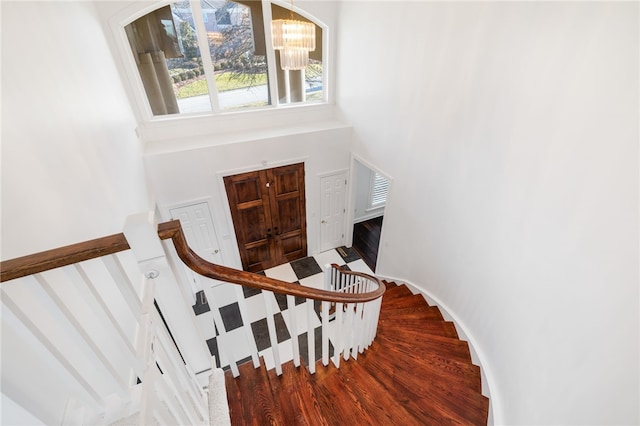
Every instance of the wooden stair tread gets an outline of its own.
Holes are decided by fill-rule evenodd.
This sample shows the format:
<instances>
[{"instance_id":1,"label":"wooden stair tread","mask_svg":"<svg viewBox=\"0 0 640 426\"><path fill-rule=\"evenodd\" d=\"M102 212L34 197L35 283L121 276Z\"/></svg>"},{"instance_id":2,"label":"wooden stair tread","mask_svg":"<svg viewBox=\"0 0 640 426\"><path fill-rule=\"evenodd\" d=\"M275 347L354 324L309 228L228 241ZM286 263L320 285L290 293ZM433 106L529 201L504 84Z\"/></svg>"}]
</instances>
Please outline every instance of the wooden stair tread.
<instances>
[{"instance_id":1,"label":"wooden stair tread","mask_svg":"<svg viewBox=\"0 0 640 426\"><path fill-rule=\"evenodd\" d=\"M413 331L426 334L441 335L439 336L454 338L458 338L458 335L455 326L452 322L440 321L406 321L406 320L399 323L379 321L378 332L394 331L398 326L407 331Z\"/></svg>"},{"instance_id":2,"label":"wooden stair tread","mask_svg":"<svg viewBox=\"0 0 640 426\"><path fill-rule=\"evenodd\" d=\"M384 285L385 285L386 289L388 289L393 288L398 286L398 284L396 282L384 280L381 280Z\"/></svg>"},{"instance_id":3,"label":"wooden stair tread","mask_svg":"<svg viewBox=\"0 0 640 426\"><path fill-rule=\"evenodd\" d=\"M429 380L411 373L404 373L389 369L388 365L383 361L383 357L370 357L371 354L367 353L361 358L367 358L370 363L367 371L381 383L390 389L394 389L394 394L400 394L406 397L402 401L406 409L414 411L414 414L421 416L428 415L435 419L425 424L441 424L442 421L465 424L483 424L480 419L484 416L484 407L486 403L486 398L477 392L472 391L462 385L457 385L447 381L444 387L438 380ZM460 399L467 405L460 408ZM456 407L455 411L450 407ZM417 403L417 407L413 404Z\"/></svg>"},{"instance_id":4,"label":"wooden stair tread","mask_svg":"<svg viewBox=\"0 0 640 426\"><path fill-rule=\"evenodd\" d=\"M373 342L375 343L371 346L372 350L381 351L389 351L398 356L416 358L418 363L425 364L429 364L436 368L447 371L449 374L458 375L463 375L480 378L480 368L476 365L469 361L452 359L446 356L436 354L427 352L416 353L410 352L398 347L390 347L378 344L380 342ZM380 350L378 346L384 346Z\"/></svg>"},{"instance_id":5,"label":"wooden stair tread","mask_svg":"<svg viewBox=\"0 0 640 426\"><path fill-rule=\"evenodd\" d=\"M315 418L318 419L324 419L320 410L316 410L317 405L313 394L308 393L303 385L305 379L301 374L307 369L303 366L298 368L294 366L293 362L289 362L282 365L283 374L279 376L276 374L275 369L271 370L267 373L272 395L277 402L281 411L287 413L293 413L293 419L289 416L285 419L287 423L300 424L307 424L307 419ZM316 424L323 424L321 420Z\"/></svg>"},{"instance_id":6,"label":"wooden stair tread","mask_svg":"<svg viewBox=\"0 0 640 426\"><path fill-rule=\"evenodd\" d=\"M343 424L386 424L401 423L405 425L417 425L422 424L413 418L402 406L392 401L388 401L389 394L387 389L371 378L368 372L356 361L341 363L341 371L338 375L338 387L333 392L333 396L338 395L341 389L348 390L347 394L351 396L349 403L352 407L357 407L356 411L359 415L354 422L342 421Z\"/></svg>"},{"instance_id":7,"label":"wooden stair tread","mask_svg":"<svg viewBox=\"0 0 640 426\"><path fill-rule=\"evenodd\" d=\"M236 386L233 393L228 392L228 400L233 402L233 398L242 398L242 395L252 395L252 404L234 405L230 404L230 415L232 420L232 424L247 425L276 424L282 424L283 421L281 409L274 399L269 386L266 369L262 365L259 369L254 369L252 364L247 363L242 365L240 376L234 379L229 371L225 373L225 379L228 384L229 379L234 382Z\"/></svg>"},{"instance_id":8,"label":"wooden stair tread","mask_svg":"<svg viewBox=\"0 0 640 426\"><path fill-rule=\"evenodd\" d=\"M439 336L429 335L422 335L419 340L406 340L407 333L403 333L402 335L398 334L394 335L379 335L375 338L382 346L393 347L399 347L406 351L419 353L426 352L450 357L455 360L471 362L470 352L467 344L459 340L450 338L444 338Z\"/></svg>"},{"instance_id":9,"label":"wooden stair tread","mask_svg":"<svg viewBox=\"0 0 640 426\"><path fill-rule=\"evenodd\" d=\"M313 402L313 395L306 395L304 401L300 394L303 390L300 379L299 371L304 370L304 368L296 368L291 361L282 365L282 375L278 376L274 369L267 372L272 396L277 401L276 405L280 412L293 413L293 417L287 417L287 422L292 422L296 424L301 424L312 415L307 404L309 402ZM312 401L306 399L311 397Z\"/></svg>"},{"instance_id":10,"label":"wooden stair tread","mask_svg":"<svg viewBox=\"0 0 640 426\"><path fill-rule=\"evenodd\" d=\"M479 367L467 362L453 360L432 354L424 353L416 354L405 352L397 348L384 347L380 345L373 345L370 351L377 356L394 363L393 367L394 371L402 370L420 377L429 377L444 381L451 382L466 386L470 389L479 393L481 392L481 380ZM369 356L363 358L365 362L369 359Z\"/></svg>"},{"instance_id":11,"label":"wooden stair tread","mask_svg":"<svg viewBox=\"0 0 640 426\"><path fill-rule=\"evenodd\" d=\"M410 314L411 312L430 311L441 310L436 306L430 306L426 304L426 302L419 303L420 301L416 299L410 302L395 303L395 304L390 303L386 305L383 304L382 308L380 311L380 315L397 315Z\"/></svg>"},{"instance_id":12,"label":"wooden stair tread","mask_svg":"<svg viewBox=\"0 0 640 426\"><path fill-rule=\"evenodd\" d=\"M342 419L334 424L367 424L376 425L380 424L413 425L438 424L438 418L431 416L424 406L420 408L421 403L415 399L413 395L408 394L406 395L402 394L392 386L387 386L382 382L379 381L367 370L367 379L359 378L358 387L363 388L371 387L382 388L383 392L375 403L378 406L383 406L386 408L388 405L401 406L406 414L395 419L392 419L386 423L381 421L365 422L357 418L350 422L351 419ZM348 375L353 374L351 370L357 363L357 368L361 368L358 362L349 362L341 363L340 371L332 367L332 375L342 372ZM322 368L315 373L323 376ZM394 399L389 399L392 394Z\"/></svg>"},{"instance_id":13,"label":"wooden stair tread","mask_svg":"<svg viewBox=\"0 0 640 426\"><path fill-rule=\"evenodd\" d=\"M444 321L444 319L440 311L437 307L419 306L421 307L404 308L400 310L389 310L381 311L380 316L380 320L384 320L399 321L405 319L433 320Z\"/></svg>"},{"instance_id":14,"label":"wooden stair tread","mask_svg":"<svg viewBox=\"0 0 640 426\"><path fill-rule=\"evenodd\" d=\"M438 307L430 307L420 294L412 294L408 287L393 282L383 281L387 289L382 302L377 336L372 345L356 359L341 360L339 370L330 362L327 367L317 362L315 374L311 375L303 364L296 368L291 361L282 365L282 376L276 375L275 370L267 371L263 364L256 370L250 362L239 366L240 377L234 379L229 371L225 374L232 425L333 425L337 424L466 425L487 425L489 402L481 393L480 367L472 364L468 343L459 340L454 323L444 320Z\"/></svg>"},{"instance_id":15,"label":"wooden stair tread","mask_svg":"<svg viewBox=\"0 0 640 426\"><path fill-rule=\"evenodd\" d=\"M383 300L387 300L414 295L409 288L403 285L402 286L398 286L390 288L387 288L383 296Z\"/></svg>"},{"instance_id":16,"label":"wooden stair tread","mask_svg":"<svg viewBox=\"0 0 640 426\"><path fill-rule=\"evenodd\" d=\"M428 306L427 302L420 294L415 294L410 296L405 296L401 298L385 300L383 295L382 309L391 309L416 306Z\"/></svg>"}]
</instances>

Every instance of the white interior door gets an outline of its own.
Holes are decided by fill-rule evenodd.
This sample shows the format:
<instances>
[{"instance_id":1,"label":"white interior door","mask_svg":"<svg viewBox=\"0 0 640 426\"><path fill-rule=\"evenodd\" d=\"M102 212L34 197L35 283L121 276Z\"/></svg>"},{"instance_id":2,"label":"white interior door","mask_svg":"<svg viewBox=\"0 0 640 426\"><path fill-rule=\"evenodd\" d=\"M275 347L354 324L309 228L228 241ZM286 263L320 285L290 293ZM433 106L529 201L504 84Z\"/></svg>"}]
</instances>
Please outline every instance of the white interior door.
<instances>
[{"instance_id":1,"label":"white interior door","mask_svg":"<svg viewBox=\"0 0 640 426\"><path fill-rule=\"evenodd\" d=\"M188 244L194 252L204 259L212 263L223 265L223 259L214 226L212 217L207 203L204 202L195 204L169 209L172 219L179 219ZM185 269L192 287L194 294L205 288L206 279L195 273L185 266ZM216 286L219 282L211 280Z\"/></svg>"},{"instance_id":2,"label":"white interior door","mask_svg":"<svg viewBox=\"0 0 640 426\"><path fill-rule=\"evenodd\" d=\"M324 251L344 245L344 234L346 210L346 185L347 171L321 177L321 215L320 233L321 245L320 250Z\"/></svg>"},{"instance_id":3,"label":"white interior door","mask_svg":"<svg viewBox=\"0 0 640 426\"><path fill-rule=\"evenodd\" d=\"M222 257L218 240L214 227L212 217L207 202L199 203L170 209L170 213L173 219L179 219L181 223L188 245L201 257L210 262L218 264L222 264Z\"/></svg>"}]
</instances>

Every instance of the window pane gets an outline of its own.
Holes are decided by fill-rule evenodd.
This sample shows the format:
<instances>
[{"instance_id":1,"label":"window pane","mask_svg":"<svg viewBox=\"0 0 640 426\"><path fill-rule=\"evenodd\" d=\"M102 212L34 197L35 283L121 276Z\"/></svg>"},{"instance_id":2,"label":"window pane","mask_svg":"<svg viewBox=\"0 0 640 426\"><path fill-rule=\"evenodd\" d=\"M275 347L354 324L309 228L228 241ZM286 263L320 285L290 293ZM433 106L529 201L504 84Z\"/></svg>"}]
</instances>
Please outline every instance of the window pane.
<instances>
[{"instance_id":1,"label":"window pane","mask_svg":"<svg viewBox=\"0 0 640 426\"><path fill-rule=\"evenodd\" d=\"M302 81L302 71L288 71L289 81L289 93L287 94L286 74L280 66L279 52L276 52L276 66L278 86L278 93L279 103L285 104L289 98L290 102L317 101L322 101L324 98L322 45L323 33L322 28L314 23L316 36L316 50L309 52L309 64L304 71L304 81ZM273 19L290 19L292 14L289 9L272 4L271 6ZM312 22L297 13L293 13L293 19L303 21Z\"/></svg>"},{"instance_id":2,"label":"window pane","mask_svg":"<svg viewBox=\"0 0 640 426\"><path fill-rule=\"evenodd\" d=\"M175 2L171 7L183 57L168 60L167 64L174 83L174 88L178 101L179 108L181 113L204 112L212 110L208 88L202 64L202 58L198 45L196 31L192 11L188 1Z\"/></svg>"},{"instance_id":3,"label":"window pane","mask_svg":"<svg viewBox=\"0 0 640 426\"><path fill-rule=\"evenodd\" d=\"M307 101L322 101L324 97L322 66L322 61L316 60L310 58L310 62L305 71L305 91Z\"/></svg>"},{"instance_id":4,"label":"window pane","mask_svg":"<svg viewBox=\"0 0 640 426\"><path fill-rule=\"evenodd\" d=\"M151 109L154 115L174 114L184 112L212 111L207 87L203 77L202 62L198 51L191 10L188 2L182 1L156 10L142 17L125 27L129 41Z\"/></svg>"},{"instance_id":5,"label":"window pane","mask_svg":"<svg viewBox=\"0 0 640 426\"><path fill-rule=\"evenodd\" d=\"M216 84L220 106L222 110L266 106L270 104L264 31L261 1L247 1L201 0L211 59L214 65Z\"/></svg>"}]
</instances>

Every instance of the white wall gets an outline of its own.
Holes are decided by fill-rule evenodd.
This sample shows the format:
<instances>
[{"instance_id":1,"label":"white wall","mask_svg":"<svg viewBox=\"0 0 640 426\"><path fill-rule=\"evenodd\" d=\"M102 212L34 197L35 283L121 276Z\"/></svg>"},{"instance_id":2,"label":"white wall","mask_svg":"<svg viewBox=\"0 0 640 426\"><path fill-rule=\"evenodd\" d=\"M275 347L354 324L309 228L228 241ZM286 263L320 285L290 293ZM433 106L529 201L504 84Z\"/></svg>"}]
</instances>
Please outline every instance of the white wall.
<instances>
[{"instance_id":1,"label":"white wall","mask_svg":"<svg viewBox=\"0 0 640 426\"><path fill-rule=\"evenodd\" d=\"M2 177L2 259L7 259L111 234L121 232L126 215L150 209L144 176L141 152L135 133L135 120L118 75L94 6L91 2L44 2L2 2ZM64 375L63 369L2 306L2 392L47 424L60 424L68 397L83 393L77 384ZM2 424L9 424L17 419L30 420L14 405L2 403ZM45 323L50 317L43 310L34 309L32 319ZM32 294L24 298L29 309L39 306ZM3 293L8 291L15 282L3 283ZM66 298L72 304L83 300ZM105 372L94 368L97 375Z\"/></svg>"},{"instance_id":2,"label":"white wall","mask_svg":"<svg viewBox=\"0 0 640 426\"><path fill-rule=\"evenodd\" d=\"M259 137L254 135L245 141L230 144L214 145L221 138L211 137L200 141L174 140L175 147L183 147L183 151L173 151L166 143L161 150L150 149L144 158L150 183L161 209L193 200L209 199L213 205L212 213L225 264L241 268L240 260L223 180L224 176L304 161L305 167L308 248L310 255L319 250L320 174L348 168L351 137L351 129L337 122L329 122L324 126L311 126L304 133L299 126L292 135L285 132L276 135Z\"/></svg>"},{"instance_id":3,"label":"white wall","mask_svg":"<svg viewBox=\"0 0 640 426\"><path fill-rule=\"evenodd\" d=\"M129 214L149 209L139 145L135 133L136 123L118 75L94 6L91 2L2 2L2 258L7 259L122 231L125 217Z\"/></svg>"},{"instance_id":4,"label":"white wall","mask_svg":"<svg viewBox=\"0 0 640 426\"><path fill-rule=\"evenodd\" d=\"M355 153L394 176L393 198L385 211L385 237L381 245L378 270L382 275L408 279L449 306L478 344L492 383L495 422L504 424L639 424L638 209L638 3L590 2L343 2L340 15L339 42L338 102L348 123L354 124Z\"/></svg>"}]
</instances>

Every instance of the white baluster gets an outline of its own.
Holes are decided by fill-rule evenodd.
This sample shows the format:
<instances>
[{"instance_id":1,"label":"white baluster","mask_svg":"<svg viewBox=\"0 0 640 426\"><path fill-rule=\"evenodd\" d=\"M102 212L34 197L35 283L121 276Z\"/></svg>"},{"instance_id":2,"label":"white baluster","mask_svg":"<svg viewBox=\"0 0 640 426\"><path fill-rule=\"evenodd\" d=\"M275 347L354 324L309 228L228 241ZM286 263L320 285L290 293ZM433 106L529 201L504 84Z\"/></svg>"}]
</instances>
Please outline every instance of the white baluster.
<instances>
[{"instance_id":1,"label":"white baluster","mask_svg":"<svg viewBox=\"0 0 640 426\"><path fill-rule=\"evenodd\" d=\"M260 365L258 355L257 346L251 329L246 301L244 296L243 287L239 285L234 285L236 296L241 317L245 334L249 348L254 368L259 368Z\"/></svg>"},{"instance_id":2,"label":"white baluster","mask_svg":"<svg viewBox=\"0 0 640 426\"><path fill-rule=\"evenodd\" d=\"M209 297L208 302L213 316L214 322L219 334L216 338L218 345L218 351L220 359L220 363L221 367L228 364L230 367L234 377L239 377L239 372L236 360L232 350L233 346L230 342L224 323L215 299Z\"/></svg>"},{"instance_id":3,"label":"white baluster","mask_svg":"<svg viewBox=\"0 0 640 426\"><path fill-rule=\"evenodd\" d=\"M370 342L373 342L377 333L377 327L379 319L380 312L381 308L382 298L381 296L380 298L376 299L372 302L374 307L375 307L373 311L372 332L370 338Z\"/></svg>"},{"instance_id":4,"label":"white baluster","mask_svg":"<svg viewBox=\"0 0 640 426\"><path fill-rule=\"evenodd\" d=\"M176 366L171 360L167 353L165 346L161 339L157 339L155 350L156 360L163 372L163 378L161 382L166 391L165 400L170 399L174 402L178 403L181 409L187 417L185 424L197 424L196 418L192 408L184 399L185 395L183 392L183 384L177 374ZM174 417L179 410L177 406L171 405Z\"/></svg>"},{"instance_id":5,"label":"white baluster","mask_svg":"<svg viewBox=\"0 0 640 426\"><path fill-rule=\"evenodd\" d=\"M326 301L321 301L321 320L322 326L321 330L322 336L322 361L323 365L327 366L329 361L329 319L331 303ZM337 271L332 265L328 264L324 267L325 272L324 275L324 290L331 290L335 289L335 283Z\"/></svg>"},{"instance_id":6,"label":"white baluster","mask_svg":"<svg viewBox=\"0 0 640 426\"><path fill-rule=\"evenodd\" d=\"M356 303L355 318L354 337L354 341L352 353L353 358L357 360L358 352L362 352L362 349L364 345L363 340L365 338L364 333L364 326L363 311L365 303Z\"/></svg>"},{"instance_id":7,"label":"white baluster","mask_svg":"<svg viewBox=\"0 0 640 426\"><path fill-rule=\"evenodd\" d=\"M51 341L31 320L28 315L24 313L6 292L1 291L2 296L0 299L2 303L31 333L68 372L79 385L83 388L90 398L88 401L93 409L98 411L103 409L102 404L102 399L97 391L69 361L57 348Z\"/></svg>"},{"instance_id":8,"label":"white baluster","mask_svg":"<svg viewBox=\"0 0 640 426\"><path fill-rule=\"evenodd\" d=\"M341 351L343 350L343 315L344 303L336 303L335 313L336 313L334 324L334 334L335 338L334 347L334 356L332 359L336 367L339 368L340 366Z\"/></svg>"},{"instance_id":9,"label":"white baluster","mask_svg":"<svg viewBox=\"0 0 640 426\"><path fill-rule=\"evenodd\" d=\"M295 297L291 295L286 295L287 303L287 309L289 320L291 339L293 355L293 361L295 366L298 367L300 366L300 357L298 337L298 324L296 312Z\"/></svg>"},{"instance_id":10,"label":"white baluster","mask_svg":"<svg viewBox=\"0 0 640 426\"><path fill-rule=\"evenodd\" d=\"M355 318L354 311L355 304L351 303L346 304L346 308L343 331L343 345L344 349L343 353L343 357L345 361L349 358L351 349L353 346L354 322Z\"/></svg>"},{"instance_id":11,"label":"white baluster","mask_svg":"<svg viewBox=\"0 0 640 426\"><path fill-rule=\"evenodd\" d=\"M372 314L374 307L371 301L364 303L363 310L363 319L364 327L362 339L363 339L363 349L367 349L370 345L371 341L371 332L373 320L373 316Z\"/></svg>"},{"instance_id":12,"label":"white baluster","mask_svg":"<svg viewBox=\"0 0 640 426\"><path fill-rule=\"evenodd\" d=\"M310 374L314 374L316 370L315 349L315 329L314 324L316 316L313 299L307 299L307 333L308 345L308 366Z\"/></svg>"},{"instance_id":13,"label":"white baluster","mask_svg":"<svg viewBox=\"0 0 640 426\"><path fill-rule=\"evenodd\" d=\"M145 274L153 273L157 284L155 298L164 318L167 323L185 361L196 371L208 370L211 366L210 359L210 353L198 330L195 316L181 288L184 283L180 282L171 267L165 247L159 238L153 217L148 213L143 213L129 216L125 224L123 231L134 255L140 270Z\"/></svg>"},{"instance_id":14,"label":"white baluster","mask_svg":"<svg viewBox=\"0 0 640 426\"><path fill-rule=\"evenodd\" d=\"M329 318L330 302L323 301L321 305L322 337L322 361L323 365L327 366L329 361Z\"/></svg>"},{"instance_id":15,"label":"white baluster","mask_svg":"<svg viewBox=\"0 0 640 426\"><path fill-rule=\"evenodd\" d=\"M100 313L106 320L101 321L109 324L111 329L115 330L120 338L120 347L119 352L126 354L129 364L139 378L143 373L144 363L136 357L136 351L130 339L114 316L112 312L108 307L103 298L97 290L81 264L76 264L72 267L64 268L65 272L85 301L96 314Z\"/></svg>"},{"instance_id":16,"label":"white baluster","mask_svg":"<svg viewBox=\"0 0 640 426\"><path fill-rule=\"evenodd\" d=\"M155 325L151 317L150 311L143 316L146 318L145 327L143 327L139 337L143 337L144 341L138 343L142 350L139 352L142 356L146 363L146 369L144 375L140 378L142 382L142 387L140 417L140 426L153 424L154 409L157 404L157 397L154 383L158 374L153 353L152 345L155 338ZM148 307L149 302L148 297L145 296L146 303L142 305Z\"/></svg>"},{"instance_id":17,"label":"white baluster","mask_svg":"<svg viewBox=\"0 0 640 426\"><path fill-rule=\"evenodd\" d=\"M131 312L136 320L140 321L141 302L131 282L125 272L118 258L114 254L100 258L109 272L114 282L117 286L124 299L129 306Z\"/></svg>"},{"instance_id":18,"label":"white baluster","mask_svg":"<svg viewBox=\"0 0 640 426\"><path fill-rule=\"evenodd\" d=\"M47 294L56 307L61 312L68 323L82 339L84 343L99 360L103 366L109 373L111 378L116 386L116 391L123 401L129 400L128 385L118 372L113 364L93 340L83 326L51 287L42 274L35 274L34 277L41 287Z\"/></svg>"},{"instance_id":19,"label":"white baluster","mask_svg":"<svg viewBox=\"0 0 640 426\"><path fill-rule=\"evenodd\" d=\"M276 331L274 316L274 311L272 305L272 300L275 300L274 294L270 291L263 290L262 294L263 294L266 312L266 317L270 339L271 346L273 358L275 366L276 374L281 376L282 372L282 368L280 355Z\"/></svg>"},{"instance_id":20,"label":"white baluster","mask_svg":"<svg viewBox=\"0 0 640 426\"><path fill-rule=\"evenodd\" d=\"M162 409L162 407L166 405L169 410L172 420L170 424L174 424L193 425L197 424L185 409L186 408L178 398L179 396L176 389L168 383L167 372L163 369L163 374L158 376L155 382L156 388L160 402L158 405L158 409Z\"/></svg>"}]
</instances>

